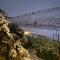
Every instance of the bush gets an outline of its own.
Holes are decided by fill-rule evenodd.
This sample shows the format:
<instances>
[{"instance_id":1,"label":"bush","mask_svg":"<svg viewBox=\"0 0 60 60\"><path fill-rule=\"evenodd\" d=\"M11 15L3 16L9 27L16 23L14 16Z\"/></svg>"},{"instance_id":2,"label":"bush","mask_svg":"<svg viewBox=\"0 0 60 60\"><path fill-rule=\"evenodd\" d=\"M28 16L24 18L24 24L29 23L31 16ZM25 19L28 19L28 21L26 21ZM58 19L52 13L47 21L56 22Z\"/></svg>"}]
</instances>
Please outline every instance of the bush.
<instances>
[{"instance_id":1,"label":"bush","mask_svg":"<svg viewBox=\"0 0 60 60\"><path fill-rule=\"evenodd\" d=\"M18 25L13 23L12 22L9 26L10 30L10 32L15 34L19 37L22 38L24 35L24 31L22 29L18 28Z\"/></svg>"},{"instance_id":2,"label":"bush","mask_svg":"<svg viewBox=\"0 0 60 60\"><path fill-rule=\"evenodd\" d=\"M38 57L43 59L44 60L58 60L58 52L57 54L58 49L56 48L58 48L58 44L57 41L54 41L54 42L51 40L45 37L46 38L42 37L35 37L37 38L32 37L28 37L31 49L33 49L33 47L36 51L36 53Z\"/></svg>"}]
</instances>

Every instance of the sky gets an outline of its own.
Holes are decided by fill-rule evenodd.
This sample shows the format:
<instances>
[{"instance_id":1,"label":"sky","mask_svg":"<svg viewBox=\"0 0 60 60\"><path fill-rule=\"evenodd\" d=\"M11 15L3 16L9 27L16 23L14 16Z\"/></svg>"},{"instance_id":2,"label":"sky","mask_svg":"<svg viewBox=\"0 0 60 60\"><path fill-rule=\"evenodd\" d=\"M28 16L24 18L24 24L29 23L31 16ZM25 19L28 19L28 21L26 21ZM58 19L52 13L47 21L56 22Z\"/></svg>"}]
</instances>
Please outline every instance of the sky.
<instances>
[{"instance_id":1,"label":"sky","mask_svg":"<svg viewBox=\"0 0 60 60\"><path fill-rule=\"evenodd\" d=\"M58 7L60 7L60 0L0 0L0 8L5 10L6 12L7 10L8 15L11 16L16 16L26 13L35 11L40 10L51 8Z\"/></svg>"}]
</instances>

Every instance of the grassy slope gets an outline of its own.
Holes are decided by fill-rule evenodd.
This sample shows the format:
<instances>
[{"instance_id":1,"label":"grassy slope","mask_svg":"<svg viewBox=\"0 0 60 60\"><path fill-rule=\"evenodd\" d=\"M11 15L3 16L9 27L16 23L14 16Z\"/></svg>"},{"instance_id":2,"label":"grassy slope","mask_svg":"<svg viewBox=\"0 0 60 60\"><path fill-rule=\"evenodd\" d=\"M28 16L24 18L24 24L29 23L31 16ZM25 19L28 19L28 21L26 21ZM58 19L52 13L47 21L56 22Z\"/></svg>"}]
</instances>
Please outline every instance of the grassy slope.
<instances>
[{"instance_id":1,"label":"grassy slope","mask_svg":"<svg viewBox=\"0 0 60 60\"><path fill-rule=\"evenodd\" d=\"M28 37L28 46L27 44L28 48L28 49L30 53L31 57L31 59L36 60L43 60L41 59L46 60L58 60L58 42L57 41L53 41L45 37L39 36L41 37L32 37L28 36L27 39ZM0 54L0 60L6 60L6 56ZM1 49L1 44L0 47L1 51L0 49L0 53L2 51L4 51L5 54L6 50L7 49L3 48ZM4 47L4 46L3 45L3 47ZM48 58L47 59L47 57L48 57Z\"/></svg>"},{"instance_id":2,"label":"grassy slope","mask_svg":"<svg viewBox=\"0 0 60 60\"><path fill-rule=\"evenodd\" d=\"M47 38L45 37L40 36L40 37L28 37L29 43L31 44L29 46L30 46L30 51L31 51L30 54L32 51L35 51L35 53L39 58L42 58L43 60L58 60L58 42L57 41L54 41ZM31 50L33 50L31 51Z\"/></svg>"}]
</instances>

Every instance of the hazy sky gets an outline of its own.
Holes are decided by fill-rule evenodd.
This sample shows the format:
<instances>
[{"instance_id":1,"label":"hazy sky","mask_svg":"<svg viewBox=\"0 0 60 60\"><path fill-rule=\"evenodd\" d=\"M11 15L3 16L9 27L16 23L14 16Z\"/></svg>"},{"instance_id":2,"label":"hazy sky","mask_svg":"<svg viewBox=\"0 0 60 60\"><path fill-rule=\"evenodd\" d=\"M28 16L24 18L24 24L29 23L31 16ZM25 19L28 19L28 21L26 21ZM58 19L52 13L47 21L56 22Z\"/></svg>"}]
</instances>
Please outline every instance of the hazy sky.
<instances>
[{"instance_id":1,"label":"hazy sky","mask_svg":"<svg viewBox=\"0 0 60 60\"><path fill-rule=\"evenodd\" d=\"M41 9L47 9L53 7L60 7L60 0L0 0L0 8L1 8L7 11L8 15L11 16L15 16L23 14L27 12L35 11Z\"/></svg>"}]
</instances>

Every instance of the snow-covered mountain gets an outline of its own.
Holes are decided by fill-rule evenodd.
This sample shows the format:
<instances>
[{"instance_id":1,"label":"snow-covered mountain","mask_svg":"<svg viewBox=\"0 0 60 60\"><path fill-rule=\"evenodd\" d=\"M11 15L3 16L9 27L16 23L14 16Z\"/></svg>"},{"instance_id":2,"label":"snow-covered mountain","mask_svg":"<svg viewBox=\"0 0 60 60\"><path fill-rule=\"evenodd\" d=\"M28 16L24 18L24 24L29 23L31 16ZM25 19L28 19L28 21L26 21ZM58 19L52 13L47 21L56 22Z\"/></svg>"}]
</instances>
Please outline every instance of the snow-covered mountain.
<instances>
[{"instance_id":1,"label":"snow-covered mountain","mask_svg":"<svg viewBox=\"0 0 60 60\"><path fill-rule=\"evenodd\" d=\"M9 20L12 22L14 22L20 24L34 24L34 22L37 22L37 24L48 25L55 25L56 24L60 26L60 7L54 7L56 8L51 8L44 10L39 10L35 12L31 12L24 14L20 16L15 17L11 17Z\"/></svg>"}]
</instances>

